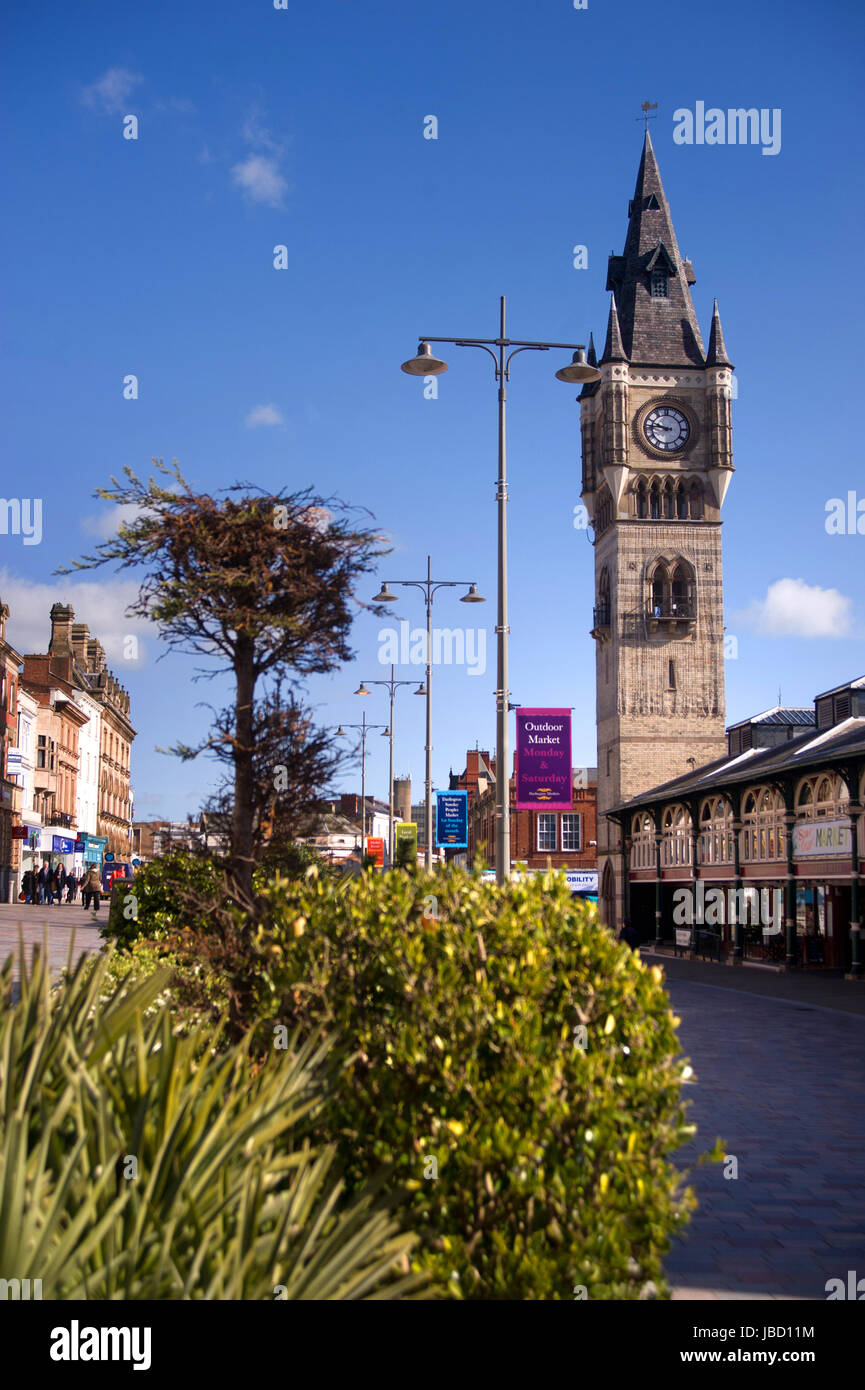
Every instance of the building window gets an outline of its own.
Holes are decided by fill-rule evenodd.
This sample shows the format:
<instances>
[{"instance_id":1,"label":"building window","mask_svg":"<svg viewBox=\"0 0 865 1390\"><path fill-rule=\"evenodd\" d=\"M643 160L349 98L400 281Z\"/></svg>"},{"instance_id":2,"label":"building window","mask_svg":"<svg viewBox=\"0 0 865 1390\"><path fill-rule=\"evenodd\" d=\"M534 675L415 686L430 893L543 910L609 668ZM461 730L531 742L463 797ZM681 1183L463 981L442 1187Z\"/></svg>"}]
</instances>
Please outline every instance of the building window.
<instances>
[{"instance_id":1,"label":"building window","mask_svg":"<svg viewBox=\"0 0 865 1390\"><path fill-rule=\"evenodd\" d=\"M671 658L668 663L668 685L671 690L676 690L676 673L675 660Z\"/></svg>"},{"instance_id":2,"label":"building window","mask_svg":"<svg viewBox=\"0 0 865 1390\"><path fill-rule=\"evenodd\" d=\"M664 299L668 298L668 286L666 273L662 271L653 271L651 277L651 297Z\"/></svg>"},{"instance_id":3,"label":"building window","mask_svg":"<svg viewBox=\"0 0 865 1390\"><path fill-rule=\"evenodd\" d=\"M555 852L557 847L556 815L551 813L539 813L537 824L537 851Z\"/></svg>"},{"instance_id":4,"label":"building window","mask_svg":"<svg viewBox=\"0 0 865 1390\"><path fill-rule=\"evenodd\" d=\"M577 813L567 813L562 815L562 851L581 852L581 815Z\"/></svg>"},{"instance_id":5,"label":"building window","mask_svg":"<svg viewBox=\"0 0 865 1390\"><path fill-rule=\"evenodd\" d=\"M47 765L47 739L45 735L37 735L37 760L36 764L38 769L45 769Z\"/></svg>"}]
</instances>

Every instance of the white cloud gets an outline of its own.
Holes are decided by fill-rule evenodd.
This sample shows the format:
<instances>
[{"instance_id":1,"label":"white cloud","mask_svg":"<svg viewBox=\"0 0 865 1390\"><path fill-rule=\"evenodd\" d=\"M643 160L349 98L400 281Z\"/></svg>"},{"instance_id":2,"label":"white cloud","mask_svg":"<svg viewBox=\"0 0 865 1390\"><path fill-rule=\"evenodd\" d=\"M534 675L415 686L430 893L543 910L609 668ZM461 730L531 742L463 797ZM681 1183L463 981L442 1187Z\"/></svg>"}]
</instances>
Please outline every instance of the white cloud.
<instances>
[{"instance_id":1,"label":"white cloud","mask_svg":"<svg viewBox=\"0 0 865 1390\"><path fill-rule=\"evenodd\" d=\"M8 640L22 655L47 652L50 633L50 609L54 603L66 603L73 608L76 622L87 623L91 636L98 639L104 648L108 662L122 683L124 669L141 667L146 659L147 648L156 647L156 631L152 625L138 618L124 617L125 610L137 597L140 585L137 579L105 578L85 580L60 576L47 583L35 583L3 569L0 573L0 596L10 611L7 627ZM137 649L130 639L137 638Z\"/></svg>"},{"instance_id":2,"label":"white cloud","mask_svg":"<svg viewBox=\"0 0 865 1390\"><path fill-rule=\"evenodd\" d=\"M276 207L282 206L289 185L279 169L277 159L271 155L251 154L232 168L232 176L234 183L242 189L245 195L253 201Z\"/></svg>"},{"instance_id":3,"label":"white cloud","mask_svg":"<svg viewBox=\"0 0 865 1390\"><path fill-rule=\"evenodd\" d=\"M96 514L84 517L81 522L82 530L87 534L97 537L101 540L108 539L116 535L121 524L133 521L141 514L141 508L134 504L115 504L110 504L103 510Z\"/></svg>"},{"instance_id":4,"label":"white cloud","mask_svg":"<svg viewBox=\"0 0 865 1390\"><path fill-rule=\"evenodd\" d=\"M265 426L273 426L284 425L285 421L279 409L274 404L258 404L248 414L245 421L246 427L250 429Z\"/></svg>"},{"instance_id":5,"label":"white cloud","mask_svg":"<svg viewBox=\"0 0 865 1390\"><path fill-rule=\"evenodd\" d=\"M83 104L93 109L100 110L107 114L126 114L134 89L145 80L142 75L121 67L110 68L94 83L84 88L81 98Z\"/></svg>"},{"instance_id":6,"label":"white cloud","mask_svg":"<svg viewBox=\"0 0 865 1390\"><path fill-rule=\"evenodd\" d=\"M849 635L853 624L852 600L835 589L809 585L803 579L783 578L769 584L765 598L752 603L743 615L746 622L753 624L758 632L773 636L824 637L837 638Z\"/></svg>"}]
</instances>

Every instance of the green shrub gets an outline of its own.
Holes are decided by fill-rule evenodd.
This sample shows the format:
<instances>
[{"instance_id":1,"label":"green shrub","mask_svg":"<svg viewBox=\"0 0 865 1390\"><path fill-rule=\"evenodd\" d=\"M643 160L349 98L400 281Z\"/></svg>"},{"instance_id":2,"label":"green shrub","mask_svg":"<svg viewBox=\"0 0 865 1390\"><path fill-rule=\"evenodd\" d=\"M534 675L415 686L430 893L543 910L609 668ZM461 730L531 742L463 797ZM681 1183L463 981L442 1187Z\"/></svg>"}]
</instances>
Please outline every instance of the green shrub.
<instances>
[{"instance_id":1,"label":"green shrub","mask_svg":"<svg viewBox=\"0 0 865 1390\"><path fill-rule=\"evenodd\" d=\"M381 1180L347 1196L334 1170L335 1145L319 1144L309 1130L312 1113L325 1116L342 1064L330 1039L300 1043L296 1034L263 1062L250 1058L246 1045L225 1049L219 1028L207 1023L180 1038L165 991L170 972L162 966L109 987L105 960L82 961L53 989L43 955L37 954L29 974L21 945L21 1000L13 1006L11 957L0 974L0 1264L4 1278L41 1279L45 1299L344 1299L412 1296L420 1283L408 1270L414 1237L401 1233L393 1214L394 1200L381 1195Z\"/></svg>"},{"instance_id":2,"label":"green shrub","mask_svg":"<svg viewBox=\"0 0 865 1390\"><path fill-rule=\"evenodd\" d=\"M414 1194L412 1224L425 1240L416 1262L456 1297L570 1299L581 1285L590 1299L630 1299L666 1295L662 1259L694 1203L668 1156L694 1132L685 1121L680 1087L687 1076L661 975L599 925L593 907L572 901L560 879L533 879L498 888L461 871L364 875L339 889L312 871L303 883L278 881L265 890L265 915L246 941L248 1023L258 1019L258 1045L266 1045L275 1025L337 1028L358 1054L340 1080L337 1107L329 1112L328 1129L350 1180L358 1186L384 1162Z\"/></svg>"},{"instance_id":3,"label":"green shrub","mask_svg":"<svg viewBox=\"0 0 865 1390\"><path fill-rule=\"evenodd\" d=\"M180 851L154 860L138 869L133 880L123 885L126 891L113 894L107 921L101 932L103 938L114 941L122 950L143 935L154 941L167 930L188 926L205 931L209 924L208 903L221 900L224 895L223 875L215 859ZM190 906L190 895L196 895L203 905L196 910Z\"/></svg>"}]
</instances>

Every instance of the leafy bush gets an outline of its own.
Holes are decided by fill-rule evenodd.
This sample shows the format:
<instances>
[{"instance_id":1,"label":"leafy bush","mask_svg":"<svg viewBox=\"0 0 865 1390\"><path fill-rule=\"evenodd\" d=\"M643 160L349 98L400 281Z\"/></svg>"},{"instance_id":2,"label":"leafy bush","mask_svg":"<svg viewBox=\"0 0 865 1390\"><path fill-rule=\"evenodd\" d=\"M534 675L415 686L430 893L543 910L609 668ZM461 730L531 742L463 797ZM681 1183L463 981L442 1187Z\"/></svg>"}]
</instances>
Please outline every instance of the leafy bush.
<instances>
[{"instance_id":1,"label":"leafy bush","mask_svg":"<svg viewBox=\"0 0 865 1390\"><path fill-rule=\"evenodd\" d=\"M207 1023L181 1039L174 1026L172 1008L163 996L169 972L162 967L107 988L104 960L82 961L53 989L43 955L37 954L29 974L21 947L21 1000L13 1007L11 957L0 974L0 1266L5 1278L42 1279L44 1297L55 1299L346 1299L412 1296L420 1282L408 1270L414 1237L401 1233L393 1215L394 1200L381 1197L381 1179L347 1197L334 1169L335 1146L315 1144L308 1129L313 1112L325 1117L341 1064L330 1039L300 1043L296 1034L264 1062L254 1062L245 1045L225 1050L219 1028Z\"/></svg>"},{"instance_id":2,"label":"leafy bush","mask_svg":"<svg viewBox=\"0 0 865 1390\"><path fill-rule=\"evenodd\" d=\"M358 1054L340 1079L338 1101L326 1120L349 1179L358 1186L384 1162L414 1194L412 1222L426 1243L415 1261L456 1297L570 1299L581 1285L589 1298L628 1299L665 1295L662 1259L695 1202L668 1157L694 1130L685 1123L680 1084L687 1078L662 977L599 926L594 908L571 900L564 883L551 877L511 883L503 890L459 870L446 873L363 875L339 889L312 871L303 882L277 881L264 891L264 918L244 941L248 1021L266 1046L277 1026L338 1029Z\"/></svg>"},{"instance_id":3,"label":"leafy bush","mask_svg":"<svg viewBox=\"0 0 865 1390\"><path fill-rule=\"evenodd\" d=\"M223 899L225 891L224 877L215 859L180 851L154 860L138 869L133 880L122 885L124 892L113 894L107 921L101 932L103 938L113 940L122 950L143 935L154 941L168 929L189 926L202 930L207 930L209 920L206 904ZM196 911L189 903L194 895L204 904Z\"/></svg>"}]
</instances>

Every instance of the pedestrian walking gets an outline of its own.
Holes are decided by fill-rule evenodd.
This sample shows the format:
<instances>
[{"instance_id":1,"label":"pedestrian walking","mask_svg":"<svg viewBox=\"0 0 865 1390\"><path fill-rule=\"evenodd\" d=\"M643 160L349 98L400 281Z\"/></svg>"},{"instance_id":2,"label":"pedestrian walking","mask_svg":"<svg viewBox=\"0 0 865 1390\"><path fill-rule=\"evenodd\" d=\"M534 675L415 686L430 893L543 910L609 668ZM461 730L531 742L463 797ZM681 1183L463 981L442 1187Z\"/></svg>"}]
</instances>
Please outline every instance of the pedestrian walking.
<instances>
[{"instance_id":1,"label":"pedestrian walking","mask_svg":"<svg viewBox=\"0 0 865 1390\"><path fill-rule=\"evenodd\" d=\"M36 877L32 869L27 869L22 877L22 889L24 893L26 902L31 904L35 901L36 895Z\"/></svg>"},{"instance_id":2,"label":"pedestrian walking","mask_svg":"<svg viewBox=\"0 0 865 1390\"><path fill-rule=\"evenodd\" d=\"M43 864L37 875L37 892L39 904L52 905L50 885L50 866L46 860Z\"/></svg>"},{"instance_id":3,"label":"pedestrian walking","mask_svg":"<svg viewBox=\"0 0 865 1390\"><path fill-rule=\"evenodd\" d=\"M84 910L88 909L92 899L94 912L98 913L101 897L101 881L98 868L93 864L83 878L81 884L82 899Z\"/></svg>"},{"instance_id":4,"label":"pedestrian walking","mask_svg":"<svg viewBox=\"0 0 865 1390\"><path fill-rule=\"evenodd\" d=\"M51 890L53 895L56 899L58 905L62 905L63 893L66 881L66 872L62 861L58 861L53 872L51 882Z\"/></svg>"},{"instance_id":5,"label":"pedestrian walking","mask_svg":"<svg viewBox=\"0 0 865 1390\"><path fill-rule=\"evenodd\" d=\"M70 870L66 879L66 900L67 904L73 903L77 895L78 887L78 880L74 870Z\"/></svg>"}]
</instances>

